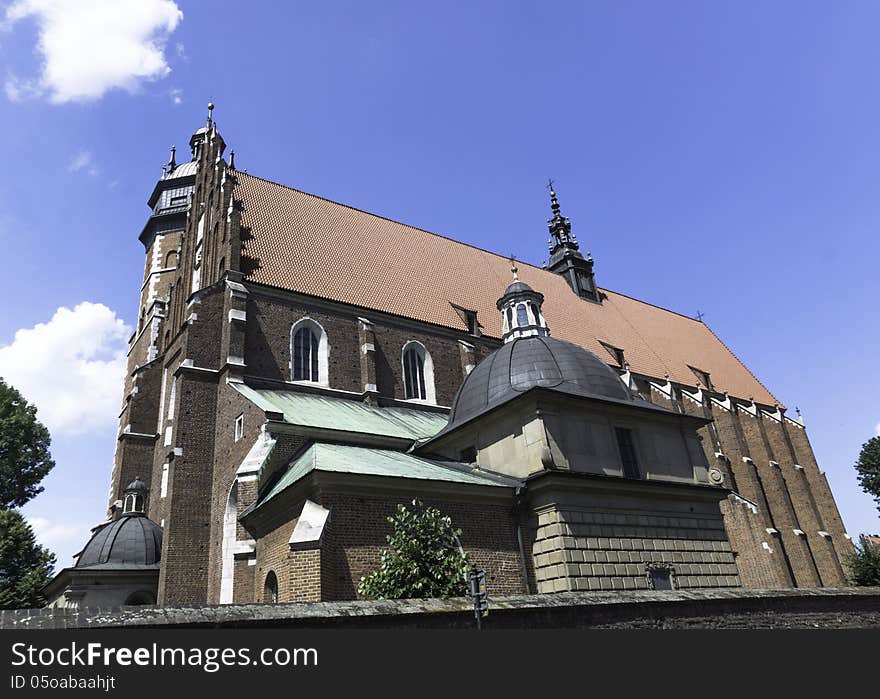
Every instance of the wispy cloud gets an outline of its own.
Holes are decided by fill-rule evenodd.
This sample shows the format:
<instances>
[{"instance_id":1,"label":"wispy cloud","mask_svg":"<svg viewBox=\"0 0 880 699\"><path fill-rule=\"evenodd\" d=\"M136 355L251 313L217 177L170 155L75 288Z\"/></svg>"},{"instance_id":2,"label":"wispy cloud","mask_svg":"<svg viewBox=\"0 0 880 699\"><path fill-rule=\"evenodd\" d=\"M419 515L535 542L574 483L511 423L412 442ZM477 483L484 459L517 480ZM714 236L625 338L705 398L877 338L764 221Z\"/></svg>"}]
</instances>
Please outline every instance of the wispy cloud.
<instances>
[{"instance_id":1,"label":"wispy cloud","mask_svg":"<svg viewBox=\"0 0 880 699\"><path fill-rule=\"evenodd\" d=\"M72 309L60 307L48 322L18 330L10 344L0 347L0 375L37 407L39 420L48 427L51 433L82 434L104 430L114 425L122 400L122 390L126 367L126 343L132 329L110 309L102 304L83 302Z\"/></svg>"},{"instance_id":2,"label":"wispy cloud","mask_svg":"<svg viewBox=\"0 0 880 699\"><path fill-rule=\"evenodd\" d=\"M60 521L53 521L44 517L29 517L27 520L33 530L38 543L53 552L72 550L77 553L80 546L84 545L89 539L90 530L94 523L80 522L72 522L65 518ZM68 566L71 563L67 560L62 560L60 553L55 570Z\"/></svg>"},{"instance_id":3,"label":"wispy cloud","mask_svg":"<svg viewBox=\"0 0 880 699\"><path fill-rule=\"evenodd\" d=\"M183 19L182 12L173 0L15 0L6 8L5 25L10 27L25 19L34 19L38 29L37 49L42 58L42 71L37 79L28 79L9 74L5 84L6 96L13 101L45 95L54 103L95 100L116 87L135 92L142 82L160 79L172 71L166 60L165 50L168 39Z\"/></svg>"},{"instance_id":4,"label":"wispy cloud","mask_svg":"<svg viewBox=\"0 0 880 699\"><path fill-rule=\"evenodd\" d=\"M178 105L182 104L183 100L183 90L179 88L173 88L169 93L171 98L174 105Z\"/></svg>"},{"instance_id":5,"label":"wispy cloud","mask_svg":"<svg viewBox=\"0 0 880 699\"><path fill-rule=\"evenodd\" d=\"M81 149L72 157L68 164L68 171L72 173L84 172L92 176L97 176L99 172L92 153L85 149Z\"/></svg>"},{"instance_id":6,"label":"wispy cloud","mask_svg":"<svg viewBox=\"0 0 880 699\"><path fill-rule=\"evenodd\" d=\"M880 423L879 421L875 427L875 434L878 436L880 436Z\"/></svg>"}]
</instances>

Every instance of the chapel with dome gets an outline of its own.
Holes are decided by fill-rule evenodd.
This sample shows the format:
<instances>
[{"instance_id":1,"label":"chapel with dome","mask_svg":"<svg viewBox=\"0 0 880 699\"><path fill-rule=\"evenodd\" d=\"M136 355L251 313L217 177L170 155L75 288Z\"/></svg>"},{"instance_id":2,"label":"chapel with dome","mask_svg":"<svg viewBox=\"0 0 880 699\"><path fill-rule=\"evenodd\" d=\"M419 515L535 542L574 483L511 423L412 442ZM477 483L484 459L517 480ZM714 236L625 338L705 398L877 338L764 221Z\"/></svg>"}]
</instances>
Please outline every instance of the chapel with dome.
<instances>
[{"instance_id":1,"label":"chapel with dome","mask_svg":"<svg viewBox=\"0 0 880 699\"><path fill-rule=\"evenodd\" d=\"M162 544L162 529L147 517L144 510L148 486L139 478L135 478L125 489L123 507L115 512L111 519L93 528L91 537L82 550L75 556L76 562L72 567L64 568L54 577L45 590L49 605L71 608L110 607L124 605L155 605Z\"/></svg>"}]
</instances>

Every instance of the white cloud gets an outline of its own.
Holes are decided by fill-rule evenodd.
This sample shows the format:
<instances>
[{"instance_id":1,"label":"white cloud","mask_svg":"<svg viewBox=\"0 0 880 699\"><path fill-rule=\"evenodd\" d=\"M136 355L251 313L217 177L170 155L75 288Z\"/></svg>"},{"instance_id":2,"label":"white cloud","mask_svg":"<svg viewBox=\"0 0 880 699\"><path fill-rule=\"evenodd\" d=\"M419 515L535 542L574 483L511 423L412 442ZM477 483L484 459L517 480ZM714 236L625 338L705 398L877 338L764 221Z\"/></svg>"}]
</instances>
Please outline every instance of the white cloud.
<instances>
[{"instance_id":1,"label":"white cloud","mask_svg":"<svg viewBox=\"0 0 880 699\"><path fill-rule=\"evenodd\" d=\"M91 527L95 525L84 522L72 523L66 517L60 521L52 521L44 517L30 517L26 519L33 530L38 543L53 552L66 551L73 547L77 550L88 541ZM60 553L57 568L68 566L67 561L60 560Z\"/></svg>"},{"instance_id":2,"label":"white cloud","mask_svg":"<svg viewBox=\"0 0 880 699\"><path fill-rule=\"evenodd\" d=\"M877 436L880 436L880 423L879 421L875 427L875 432Z\"/></svg>"},{"instance_id":3,"label":"white cloud","mask_svg":"<svg viewBox=\"0 0 880 699\"><path fill-rule=\"evenodd\" d=\"M126 365L127 340L132 330L112 310L102 304L82 302L72 310L61 306L48 322L17 331L11 344L0 347L0 377L20 391L28 401L37 405L39 419L49 428L50 433L81 434L101 430L113 426L120 410Z\"/></svg>"},{"instance_id":4,"label":"white cloud","mask_svg":"<svg viewBox=\"0 0 880 699\"><path fill-rule=\"evenodd\" d=\"M158 80L171 72L165 54L167 39L184 17L174 0L15 0L6 9L5 24L9 26L28 18L35 19L38 29L38 51L42 59L41 75L35 80L23 80L15 76L8 76L5 87L7 96L13 101L44 93L55 103L98 99L111 89L118 88L135 91L142 81Z\"/></svg>"},{"instance_id":5,"label":"white cloud","mask_svg":"<svg viewBox=\"0 0 880 699\"><path fill-rule=\"evenodd\" d=\"M179 88L175 88L170 91L170 95L174 106L182 104L183 100L183 90Z\"/></svg>"},{"instance_id":6,"label":"white cloud","mask_svg":"<svg viewBox=\"0 0 880 699\"><path fill-rule=\"evenodd\" d=\"M68 165L68 171L74 173L82 171L87 173L92 176L97 176L100 172L94 162L94 157L90 151L83 149L75 154L71 159Z\"/></svg>"}]
</instances>

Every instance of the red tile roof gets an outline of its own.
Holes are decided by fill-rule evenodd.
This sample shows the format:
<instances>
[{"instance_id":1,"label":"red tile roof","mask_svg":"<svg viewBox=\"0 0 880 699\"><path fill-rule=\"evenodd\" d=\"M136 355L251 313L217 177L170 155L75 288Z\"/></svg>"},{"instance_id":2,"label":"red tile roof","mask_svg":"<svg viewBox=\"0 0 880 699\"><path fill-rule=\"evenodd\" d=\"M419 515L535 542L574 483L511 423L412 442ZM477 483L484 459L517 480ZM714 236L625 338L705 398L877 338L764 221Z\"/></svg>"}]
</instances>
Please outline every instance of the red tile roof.
<instances>
[{"instance_id":1,"label":"red tile roof","mask_svg":"<svg viewBox=\"0 0 880 699\"><path fill-rule=\"evenodd\" d=\"M512 278L508 258L441 236L240 172L235 197L242 199L242 226L250 229L241 254L254 268L242 267L252 281L465 331L466 326L451 304L477 311L485 335L501 337L501 317L494 304ZM777 400L704 323L603 288L607 297L601 305L580 299L559 275L518 261L520 278L545 296L544 313L553 336L579 344L603 358L608 356L600 341L622 348L633 372L661 379L667 372L673 381L694 387L696 378L689 365L710 373L715 389L772 406Z\"/></svg>"}]
</instances>

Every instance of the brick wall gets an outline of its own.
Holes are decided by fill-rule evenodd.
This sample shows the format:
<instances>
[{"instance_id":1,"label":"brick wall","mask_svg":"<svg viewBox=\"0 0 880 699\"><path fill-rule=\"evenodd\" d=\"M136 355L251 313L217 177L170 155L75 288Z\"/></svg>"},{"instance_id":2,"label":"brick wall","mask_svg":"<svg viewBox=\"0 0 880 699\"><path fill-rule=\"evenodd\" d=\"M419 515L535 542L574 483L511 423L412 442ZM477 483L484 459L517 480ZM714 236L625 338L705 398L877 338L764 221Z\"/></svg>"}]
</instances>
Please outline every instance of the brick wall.
<instances>
[{"instance_id":1,"label":"brick wall","mask_svg":"<svg viewBox=\"0 0 880 699\"><path fill-rule=\"evenodd\" d=\"M400 503L408 504L411 498L386 496L378 497L327 494L322 496L320 504L332 512L322 548L322 565L325 570L323 600L355 599L359 578L379 568L379 552L386 544L386 535L392 531L387 519ZM462 530L461 542L472 563L485 570L487 587L495 594L513 594L525 591L515 532L515 524L509 505L459 503L442 500L431 501L426 499L425 503L435 507L452 518L453 525Z\"/></svg>"},{"instance_id":2,"label":"brick wall","mask_svg":"<svg viewBox=\"0 0 880 699\"><path fill-rule=\"evenodd\" d=\"M463 333L459 336L438 330L433 333L427 325L420 327L404 323L395 324L380 317L372 317L368 311L352 311L348 313L327 309L318 302L311 303L288 295L270 295L259 292L256 286L250 285L251 292L248 299L245 356L248 373L253 376L282 381L290 381L290 329L296 321L307 316L319 324L327 334L329 346L329 387L359 393L364 390L365 378L361 347L365 334L357 318L365 315L372 323L371 338L375 347L372 369L379 394L390 398L405 399L402 372L402 350L408 341L420 342L430 354L433 364L437 404L450 405L458 388L465 377L459 338L475 346L474 354L478 362L500 344L488 338L476 338Z\"/></svg>"}]
</instances>

